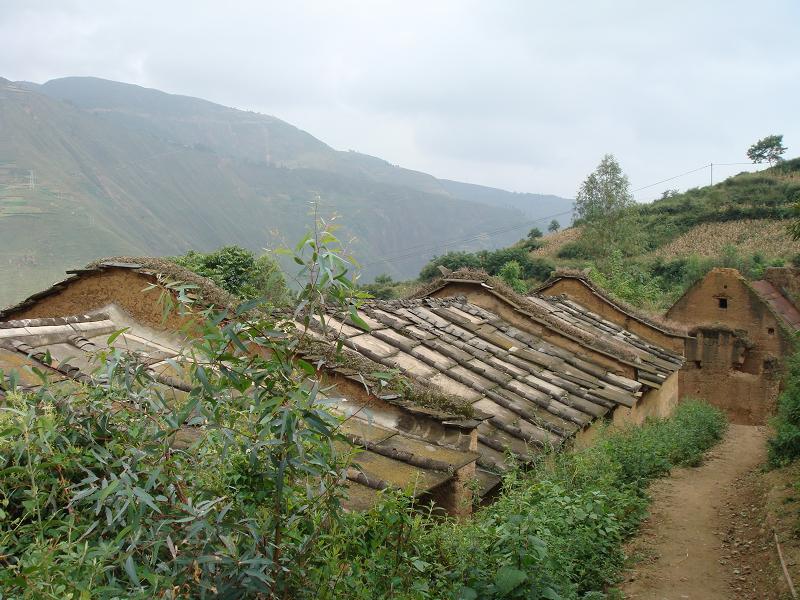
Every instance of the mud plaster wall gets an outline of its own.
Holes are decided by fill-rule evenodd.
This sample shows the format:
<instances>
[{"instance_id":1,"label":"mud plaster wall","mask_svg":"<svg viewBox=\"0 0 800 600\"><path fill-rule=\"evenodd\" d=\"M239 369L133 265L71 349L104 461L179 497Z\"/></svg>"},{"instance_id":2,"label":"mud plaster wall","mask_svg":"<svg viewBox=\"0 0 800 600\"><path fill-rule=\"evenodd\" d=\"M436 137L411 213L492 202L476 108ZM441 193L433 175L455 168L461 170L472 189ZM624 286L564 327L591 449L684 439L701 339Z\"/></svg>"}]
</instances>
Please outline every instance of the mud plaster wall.
<instances>
[{"instance_id":1,"label":"mud plaster wall","mask_svg":"<svg viewBox=\"0 0 800 600\"><path fill-rule=\"evenodd\" d=\"M642 425L647 418L665 418L671 416L679 402L679 377L679 370L668 377L659 389L649 389L632 408L618 406L611 414L603 419L595 421L575 436L575 446L579 448L591 445L596 439L601 430L610 424L616 427L624 427L630 425Z\"/></svg>"},{"instance_id":2,"label":"mud plaster wall","mask_svg":"<svg viewBox=\"0 0 800 600\"><path fill-rule=\"evenodd\" d=\"M521 330L541 338L557 347L570 351L577 356L601 366L614 374L630 378L635 378L635 370L633 366L622 363L607 355L591 349L547 327L536 322L529 317L520 313L510 304L484 289L471 284L450 283L430 296L444 298L456 296L463 296L471 303L494 313L508 323Z\"/></svg>"},{"instance_id":3,"label":"mud plaster wall","mask_svg":"<svg viewBox=\"0 0 800 600\"><path fill-rule=\"evenodd\" d=\"M564 278L557 281L540 293L545 296L566 295L572 300L582 305L611 322L620 326L648 341L677 353L683 353L683 337L675 335L670 335L632 317L601 297L578 279Z\"/></svg>"},{"instance_id":4,"label":"mud plaster wall","mask_svg":"<svg viewBox=\"0 0 800 600\"><path fill-rule=\"evenodd\" d=\"M734 269L715 269L685 294L667 313L670 318L697 330L697 337L686 342L686 364L680 372L680 396L697 396L725 410L732 422L743 424L763 424L774 410L782 373L775 360L784 358L791 349L788 336L766 304L747 284ZM725 300L727 308L720 307L720 298Z\"/></svg>"},{"instance_id":5,"label":"mud plaster wall","mask_svg":"<svg viewBox=\"0 0 800 600\"><path fill-rule=\"evenodd\" d=\"M69 283L66 288L39 300L33 305L13 314L12 319L59 317L88 313L113 303L122 308L137 321L156 329L178 331L186 322L185 318L172 314L164 321L158 300L161 293L160 289L145 290L151 283L155 283L155 278L127 269L110 269L102 272L85 275Z\"/></svg>"}]
</instances>

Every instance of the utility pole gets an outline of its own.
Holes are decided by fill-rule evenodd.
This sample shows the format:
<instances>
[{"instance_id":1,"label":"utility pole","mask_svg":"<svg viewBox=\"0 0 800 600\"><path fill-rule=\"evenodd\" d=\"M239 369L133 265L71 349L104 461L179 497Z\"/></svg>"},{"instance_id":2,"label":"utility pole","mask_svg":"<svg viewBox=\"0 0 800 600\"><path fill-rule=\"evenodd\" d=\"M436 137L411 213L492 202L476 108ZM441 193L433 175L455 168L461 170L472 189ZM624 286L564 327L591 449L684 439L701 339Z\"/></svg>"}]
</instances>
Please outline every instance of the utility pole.
<instances>
[{"instance_id":1,"label":"utility pole","mask_svg":"<svg viewBox=\"0 0 800 600\"><path fill-rule=\"evenodd\" d=\"M29 189L34 191L35 187L35 180L34 171L35 170L31 169L29 175Z\"/></svg>"},{"instance_id":2,"label":"utility pole","mask_svg":"<svg viewBox=\"0 0 800 600\"><path fill-rule=\"evenodd\" d=\"M713 163L714 162L710 163L710 176L711 184L713 187Z\"/></svg>"}]
</instances>

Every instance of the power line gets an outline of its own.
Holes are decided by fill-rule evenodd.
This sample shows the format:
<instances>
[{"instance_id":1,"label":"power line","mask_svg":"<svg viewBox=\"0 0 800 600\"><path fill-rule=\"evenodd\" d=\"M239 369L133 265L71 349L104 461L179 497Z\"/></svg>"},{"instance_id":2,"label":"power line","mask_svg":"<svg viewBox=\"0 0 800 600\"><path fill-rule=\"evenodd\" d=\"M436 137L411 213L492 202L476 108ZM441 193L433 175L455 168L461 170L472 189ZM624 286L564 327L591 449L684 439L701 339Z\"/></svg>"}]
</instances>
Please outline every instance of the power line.
<instances>
[{"instance_id":1,"label":"power line","mask_svg":"<svg viewBox=\"0 0 800 600\"><path fill-rule=\"evenodd\" d=\"M661 184L684 176L690 174L709 168L710 163L697 168L668 178L633 190L631 193L633 193L656 186Z\"/></svg>"},{"instance_id":2,"label":"power line","mask_svg":"<svg viewBox=\"0 0 800 600\"><path fill-rule=\"evenodd\" d=\"M474 234L467 237L457 238L437 243L433 245L421 244L410 246L400 250L400 254L383 257L360 266L366 267L378 264L389 264L416 257L420 254L446 249L450 246L493 237L500 234L527 227L536 223L573 213L572 208L571 210L499 228L485 232ZM712 165L723 166L750 165L757 164L752 162L732 162L730 163L710 163L639 188L633 189L632 193L653 187L708 168L713 168Z\"/></svg>"},{"instance_id":3,"label":"power line","mask_svg":"<svg viewBox=\"0 0 800 600\"><path fill-rule=\"evenodd\" d=\"M702 166L668 178L633 190L631 193L633 193L656 186L669 181L709 168L713 168L713 166L723 166L746 165L753 165L758 163L750 162L741 162L719 163L713 163L713 162Z\"/></svg>"}]
</instances>

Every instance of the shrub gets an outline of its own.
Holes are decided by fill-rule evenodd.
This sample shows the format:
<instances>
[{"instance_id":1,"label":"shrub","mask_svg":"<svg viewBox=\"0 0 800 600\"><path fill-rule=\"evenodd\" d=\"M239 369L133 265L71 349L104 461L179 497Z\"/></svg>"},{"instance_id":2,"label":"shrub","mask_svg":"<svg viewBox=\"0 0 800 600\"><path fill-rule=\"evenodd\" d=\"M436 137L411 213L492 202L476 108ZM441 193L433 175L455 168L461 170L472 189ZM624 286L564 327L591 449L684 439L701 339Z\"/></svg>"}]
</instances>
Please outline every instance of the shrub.
<instances>
[{"instance_id":1,"label":"shrub","mask_svg":"<svg viewBox=\"0 0 800 600\"><path fill-rule=\"evenodd\" d=\"M212 253L201 253L191 250L182 256L172 257L172 261L204 277L208 277L225 290L244 300L262 297L272 304L282 304L288 301L288 291L282 274L276 262L267 254L257 257L249 250L236 246L225 246Z\"/></svg>"},{"instance_id":2,"label":"shrub","mask_svg":"<svg viewBox=\"0 0 800 600\"><path fill-rule=\"evenodd\" d=\"M579 240L577 241L569 242L561 246L557 254L557 258L579 260L587 260L594 257L594 252Z\"/></svg>"},{"instance_id":3,"label":"shrub","mask_svg":"<svg viewBox=\"0 0 800 600\"><path fill-rule=\"evenodd\" d=\"M432 518L427 512L410 512L408 501L394 493L383 493L384 500L370 512L347 516L326 539L326 548L310 572L308 592L298 598L352 598L360 600L386 597L421 600L439 598L484 599L517 598L574 600L580 598L604 598L602 591L615 581L624 563L623 540L634 532L646 513L648 484L653 478L666 474L673 466L697 463L704 452L719 440L726 427L722 412L700 401L688 400L679 405L672 419L652 419L640 428L606 429L594 446L571 453L559 453L541 462L528 473L513 468L504 478L503 490L496 502L477 511L471 520L464 522ZM326 582L334 578L333 591L326 595Z\"/></svg>"},{"instance_id":4,"label":"shrub","mask_svg":"<svg viewBox=\"0 0 800 600\"><path fill-rule=\"evenodd\" d=\"M768 462L773 467L783 466L800 458L800 353L795 353L787 362L787 372L785 378L785 387L778 400L778 409L776 417L772 421L774 432L772 436L768 441Z\"/></svg>"}]
</instances>

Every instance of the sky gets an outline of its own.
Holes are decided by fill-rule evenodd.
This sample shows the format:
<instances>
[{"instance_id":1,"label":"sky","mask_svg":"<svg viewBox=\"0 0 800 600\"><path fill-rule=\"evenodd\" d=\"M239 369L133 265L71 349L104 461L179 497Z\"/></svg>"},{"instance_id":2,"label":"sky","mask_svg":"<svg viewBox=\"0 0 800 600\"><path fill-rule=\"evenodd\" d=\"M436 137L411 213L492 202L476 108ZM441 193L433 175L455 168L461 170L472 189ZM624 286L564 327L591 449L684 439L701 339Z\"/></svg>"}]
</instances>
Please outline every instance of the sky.
<instances>
[{"instance_id":1,"label":"sky","mask_svg":"<svg viewBox=\"0 0 800 600\"><path fill-rule=\"evenodd\" d=\"M39 82L70 75L96 76L193 96L282 118L338 149L352 149L437 176L513 190L573 197L581 182L607 152L615 155L628 175L637 200L649 201L668 188L684 189L710 182L708 167L663 183L658 182L714 162L714 180L754 167L727 163L746 162L746 148L766 134L783 134L788 156L800 156L800 3L796 0L673 2L598 0L547 2L537 0L257 1L155 1L0 0L0 78Z\"/></svg>"}]
</instances>

